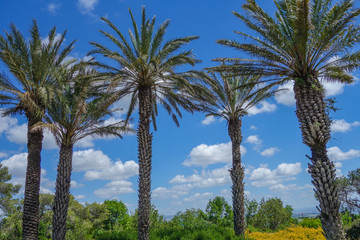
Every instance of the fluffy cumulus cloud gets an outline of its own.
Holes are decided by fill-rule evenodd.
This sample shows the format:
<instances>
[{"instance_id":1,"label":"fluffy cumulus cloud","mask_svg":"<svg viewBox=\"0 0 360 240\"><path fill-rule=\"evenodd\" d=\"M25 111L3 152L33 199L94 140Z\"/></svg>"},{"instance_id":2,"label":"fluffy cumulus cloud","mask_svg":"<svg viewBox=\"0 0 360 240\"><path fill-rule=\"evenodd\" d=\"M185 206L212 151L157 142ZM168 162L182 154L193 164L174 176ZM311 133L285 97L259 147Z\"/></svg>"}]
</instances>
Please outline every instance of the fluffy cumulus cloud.
<instances>
[{"instance_id":1,"label":"fluffy cumulus cloud","mask_svg":"<svg viewBox=\"0 0 360 240\"><path fill-rule=\"evenodd\" d=\"M308 189L312 189L314 187L309 184L305 184L304 186L299 186L295 184L283 185L285 184L277 184L275 185L270 187L270 190L275 191L284 192L298 190Z\"/></svg>"},{"instance_id":2,"label":"fluffy cumulus cloud","mask_svg":"<svg viewBox=\"0 0 360 240\"><path fill-rule=\"evenodd\" d=\"M287 106L291 106L295 105L295 98L293 90L293 82L288 82L283 85L278 87L278 90L281 90L275 94L275 100L278 102L276 103L282 104Z\"/></svg>"},{"instance_id":3,"label":"fluffy cumulus cloud","mask_svg":"<svg viewBox=\"0 0 360 240\"><path fill-rule=\"evenodd\" d=\"M192 202L205 199L205 200L209 200L213 195L214 194L210 192L207 192L203 193L195 193L195 194L184 199L185 202Z\"/></svg>"},{"instance_id":4,"label":"fluffy cumulus cloud","mask_svg":"<svg viewBox=\"0 0 360 240\"><path fill-rule=\"evenodd\" d=\"M2 117L4 118L0 118L0 134L4 133L6 137L10 142L18 144L23 145L27 144L27 123L19 125L17 118L6 117ZM75 144L76 147L83 148L87 148L92 147L95 145L94 141L99 139L108 140L115 139L117 136L89 136L82 139ZM44 133L43 148L46 149L54 149L59 148L52 133L45 129ZM104 126L115 123L122 120L112 117L104 121Z\"/></svg>"},{"instance_id":5,"label":"fluffy cumulus cloud","mask_svg":"<svg viewBox=\"0 0 360 240\"><path fill-rule=\"evenodd\" d=\"M189 158L184 161L182 165L189 166L194 166L192 165L205 167L212 164L221 163L230 163L232 158L232 147L231 142L227 142L229 143L219 143L221 144L210 145L202 144L192 149L189 155ZM245 154L247 149L242 146L241 147L241 154Z\"/></svg>"},{"instance_id":6,"label":"fluffy cumulus cloud","mask_svg":"<svg viewBox=\"0 0 360 240\"><path fill-rule=\"evenodd\" d=\"M255 125L251 125L250 128L252 130L257 130L258 129Z\"/></svg>"},{"instance_id":7,"label":"fluffy cumulus cloud","mask_svg":"<svg viewBox=\"0 0 360 240\"><path fill-rule=\"evenodd\" d=\"M275 153L279 152L279 149L276 147L272 147L267 149L266 149L261 152L260 154L263 156L269 157L274 155Z\"/></svg>"},{"instance_id":8,"label":"fluffy cumulus cloud","mask_svg":"<svg viewBox=\"0 0 360 240\"><path fill-rule=\"evenodd\" d=\"M331 147L327 149L328 155L331 160L335 161L339 161L351 159L358 158L360 157L360 150L350 149L349 151L345 152L342 151L339 147L335 146L336 147Z\"/></svg>"},{"instance_id":9,"label":"fluffy cumulus cloud","mask_svg":"<svg viewBox=\"0 0 360 240\"><path fill-rule=\"evenodd\" d=\"M101 188L94 191L94 194L99 197L106 198L110 198L114 196L122 194L131 193L135 192L133 188L132 187L133 184L131 182L123 180L114 180L116 181L112 181L106 184L104 188Z\"/></svg>"},{"instance_id":10,"label":"fluffy cumulus cloud","mask_svg":"<svg viewBox=\"0 0 360 240\"><path fill-rule=\"evenodd\" d=\"M2 165L7 167L9 172L12 176L11 182L15 184L19 184L23 186L22 190L19 192L23 192L23 189L25 185L26 168L27 164L27 158L28 154L26 153L21 153L13 155L9 158L2 161L1 162ZM40 192L43 193L53 193L54 183L54 181L50 180L51 179L45 177L46 173L46 169L41 169L41 181Z\"/></svg>"},{"instance_id":11,"label":"fluffy cumulus cloud","mask_svg":"<svg viewBox=\"0 0 360 240\"><path fill-rule=\"evenodd\" d=\"M87 180L123 180L129 178L138 174L138 171L139 167L137 163L131 160L132 161L127 161L124 163L121 161L117 161L113 163L108 167L100 170L90 170L85 172L84 178Z\"/></svg>"},{"instance_id":12,"label":"fluffy cumulus cloud","mask_svg":"<svg viewBox=\"0 0 360 240\"><path fill-rule=\"evenodd\" d=\"M21 154L16 154L7 159L2 161L1 163L8 168L9 173L17 177L25 177L26 172L27 158L28 154L26 153L19 153Z\"/></svg>"},{"instance_id":13,"label":"fluffy cumulus cloud","mask_svg":"<svg viewBox=\"0 0 360 240\"><path fill-rule=\"evenodd\" d=\"M254 106L247 111L250 116L256 115L265 112L274 112L276 109L277 108L275 104L272 104L265 101L263 101L258 104L259 105Z\"/></svg>"},{"instance_id":14,"label":"fluffy cumulus cloud","mask_svg":"<svg viewBox=\"0 0 360 240\"><path fill-rule=\"evenodd\" d=\"M61 5L61 3L57 3L53 2L54 3L49 3L47 6L47 11L53 15L56 15L57 11L60 9Z\"/></svg>"},{"instance_id":15,"label":"fluffy cumulus cloud","mask_svg":"<svg viewBox=\"0 0 360 240\"><path fill-rule=\"evenodd\" d=\"M203 120L202 120L201 124L204 125L209 125L215 122L215 117L213 116L208 116Z\"/></svg>"},{"instance_id":16,"label":"fluffy cumulus cloud","mask_svg":"<svg viewBox=\"0 0 360 240\"><path fill-rule=\"evenodd\" d=\"M333 120L331 126L331 130L333 133L338 132L346 132L350 131L353 127L360 126L360 122L358 121L354 121L356 122L349 123L345 120L343 119L339 119L341 120Z\"/></svg>"},{"instance_id":17,"label":"fluffy cumulus cloud","mask_svg":"<svg viewBox=\"0 0 360 240\"><path fill-rule=\"evenodd\" d=\"M189 188L205 188L209 187L218 186L230 183L230 178L229 171L230 167L229 165L225 165L224 167L211 170L202 170L201 173L197 173L197 172L189 176L182 175L178 175L176 176L172 179L170 181L171 184L185 184Z\"/></svg>"},{"instance_id":18,"label":"fluffy cumulus cloud","mask_svg":"<svg viewBox=\"0 0 360 240\"><path fill-rule=\"evenodd\" d=\"M277 103L282 104L288 106L294 106L295 104L295 95L293 90L294 82L290 81L279 87L280 88L277 88L282 90L276 94L275 95L275 99ZM346 84L335 82L329 82L321 81L322 86L323 85L325 92L326 97L330 97L338 95L343 93L344 89L344 88Z\"/></svg>"},{"instance_id":19,"label":"fluffy cumulus cloud","mask_svg":"<svg viewBox=\"0 0 360 240\"><path fill-rule=\"evenodd\" d=\"M245 143L249 143L249 144L253 145L253 149L257 151L259 151L261 149L262 145L262 141L258 135L252 135L248 136L245 140Z\"/></svg>"},{"instance_id":20,"label":"fluffy cumulus cloud","mask_svg":"<svg viewBox=\"0 0 360 240\"><path fill-rule=\"evenodd\" d=\"M95 10L95 6L98 4L98 0L78 0L77 5L77 6L82 14L93 14L91 13Z\"/></svg>"},{"instance_id":21,"label":"fluffy cumulus cloud","mask_svg":"<svg viewBox=\"0 0 360 240\"><path fill-rule=\"evenodd\" d=\"M280 163L277 168L272 170L270 169L266 166L261 166L258 168L251 171L249 179L250 180L252 185L257 187L268 186L273 186L279 184L280 184L284 181L289 180L294 180L294 176L295 176L302 172L301 163Z\"/></svg>"},{"instance_id":22,"label":"fluffy cumulus cloud","mask_svg":"<svg viewBox=\"0 0 360 240\"><path fill-rule=\"evenodd\" d=\"M10 142L21 145L26 145L27 143L27 123L26 123L19 125L17 120L18 119L7 116L5 117L0 118L0 134L4 133L6 137ZM44 135L43 146L44 149L52 149L57 148L57 145L55 139L52 134L48 131L44 131Z\"/></svg>"},{"instance_id":23,"label":"fluffy cumulus cloud","mask_svg":"<svg viewBox=\"0 0 360 240\"><path fill-rule=\"evenodd\" d=\"M95 170L105 169L111 167L112 163L110 158L101 151L99 150L90 149L86 150L73 152L73 171L78 172L80 171Z\"/></svg>"},{"instance_id":24,"label":"fluffy cumulus cloud","mask_svg":"<svg viewBox=\"0 0 360 240\"><path fill-rule=\"evenodd\" d=\"M263 144L262 143L262 140L260 139L258 135L251 135L247 137L245 141L246 142L250 144L259 145Z\"/></svg>"},{"instance_id":25,"label":"fluffy cumulus cloud","mask_svg":"<svg viewBox=\"0 0 360 240\"><path fill-rule=\"evenodd\" d=\"M183 196L189 193L190 187L187 185L175 185L170 188L160 187L157 188L152 191L152 198L158 200L165 199L169 199L169 198L173 199L177 199L181 196Z\"/></svg>"}]
</instances>

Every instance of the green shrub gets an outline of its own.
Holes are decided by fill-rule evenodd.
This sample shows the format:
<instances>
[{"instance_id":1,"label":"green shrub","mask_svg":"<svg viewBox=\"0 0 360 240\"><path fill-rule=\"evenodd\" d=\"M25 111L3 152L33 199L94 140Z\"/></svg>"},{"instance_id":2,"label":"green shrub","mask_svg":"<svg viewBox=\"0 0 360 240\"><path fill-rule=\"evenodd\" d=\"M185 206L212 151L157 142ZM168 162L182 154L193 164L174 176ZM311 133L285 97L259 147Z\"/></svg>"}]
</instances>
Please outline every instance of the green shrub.
<instances>
[{"instance_id":1,"label":"green shrub","mask_svg":"<svg viewBox=\"0 0 360 240\"><path fill-rule=\"evenodd\" d=\"M303 227L312 228L316 229L322 226L321 223L320 219L318 218L305 218L298 224Z\"/></svg>"}]
</instances>

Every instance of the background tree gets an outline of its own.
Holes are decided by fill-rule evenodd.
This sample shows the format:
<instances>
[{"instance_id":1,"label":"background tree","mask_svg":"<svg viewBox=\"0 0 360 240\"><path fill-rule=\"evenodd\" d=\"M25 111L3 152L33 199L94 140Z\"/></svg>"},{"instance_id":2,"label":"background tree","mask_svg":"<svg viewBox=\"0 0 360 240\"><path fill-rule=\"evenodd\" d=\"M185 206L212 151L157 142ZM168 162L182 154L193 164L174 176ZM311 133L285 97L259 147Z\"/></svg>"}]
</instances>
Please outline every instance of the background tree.
<instances>
[{"instance_id":1,"label":"background tree","mask_svg":"<svg viewBox=\"0 0 360 240\"><path fill-rule=\"evenodd\" d=\"M15 185L8 182L11 180L11 176L8 172L8 168L0 163L0 219L11 214L15 205L17 201L17 200L13 199L13 195L16 195L19 191L21 187L21 185Z\"/></svg>"},{"instance_id":2,"label":"background tree","mask_svg":"<svg viewBox=\"0 0 360 240\"><path fill-rule=\"evenodd\" d=\"M273 95L276 91L272 90L272 84L258 85L259 77L243 76L235 76L224 73L219 74L221 79L218 79L217 75L213 74L212 76L202 75L203 85L208 91L204 90L195 92L195 98L202 103L205 112L207 112L207 116L215 116L223 118L227 121L228 133L232 143L232 168L230 174L232 181L232 193L234 220L234 228L236 235L244 235L246 226L245 227L244 179L245 175L241 160L241 153L242 131L241 129L243 117L247 115L249 109L265 99Z\"/></svg>"},{"instance_id":3,"label":"background tree","mask_svg":"<svg viewBox=\"0 0 360 240\"><path fill-rule=\"evenodd\" d=\"M14 78L9 78L4 74L0 74L0 106L7 106L2 115L6 115L19 113L25 115L28 121L27 142L28 153L27 162L24 199L23 216L23 238L28 240L37 239L38 235L39 213L39 199L41 168L41 154L43 135L42 129L33 130L32 127L41 120L46 107L51 100L52 96L56 89L52 75L53 69L61 64L72 50L74 42L61 49L65 38L65 32L57 39L56 28L52 28L47 37L46 41L41 38L36 21L34 19L30 34L30 39L25 39L13 23L10 27L11 31L4 36L0 35L0 58Z\"/></svg>"},{"instance_id":4,"label":"background tree","mask_svg":"<svg viewBox=\"0 0 360 240\"><path fill-rule=\"evenodd\" d=\"M322 225L327 239L338 240L345 239L339 215L340 204L335 183L335 167L332 161L327 156L326 145L330 138L330 123L324 100L324 92L320 79L326 81L348 83L352 82L353 77L349 72L360 67L360 51L351 51L360 42L360 27L355 21L360 13L360 9L355 9L353 0L338 1L332 6L333 0L283 0L275 1L277 9L274 18L268 14L253 0L249 0L243 5L246 15L233 12L246 26L255 32L257 36L241 32L235 32L251 41L246 43L230 40L218 40L220 44L238 49L252 58L222 58L218 60L227 64L213 69L220 71L229 71L233 74L259 76L268 77L263 81L273 81L281 84L293 80L296 103L296 112L300 125L303 141L311 150L309 169L317 198L319 199Z\"/></svg>"},{"instance_id":5,"label":"background tree","mask_svg":"<svg viewBox=\"0 0 360 240\"><path fill-rule=\"evenodd\" d=\"M112 80L112 86L116 87L118 96L120 98L127 95L131 96L131 100L127 114L128 120L138 105L139 112L139 119L137 131L138 145L139 177L138 228L138 240L147 240L149 236L151 200L151 170L152 148L152 133L150 133L150 123L152 122L156 131L156 123L155 118L158 112L157 104L160 103L168 111L175 123L179 126L178 117L182 116L179 107L183 107L185 110L192 111L195 107L191 100L181 91L185 88L189 88L190 86L187 76L191 73L179 73L174 71L177 67L188 64L193 65L197 62L192 55L192 51L187 51L177 52L184 45L199 37L193 36L170 40L164 43L164 36L170 21L166 21L154 32L155 20L155 16L151 19L146 19L145 8L142 8L142 16L141 25L138 26L130 10L133 27L133 32L129 30L130 42L126 40L124 36L118 28L108 19L102 18L115 33L115 36L104 31L100 31L106 38L110 39L115 46L117 50L112 50L98 43L92 42L91 44L96 48L88 54L98 53L114 61L119 65L116 68L106 64L97 64L108 71L108 75Z\"/></svg>"},{"instance_id":6,"label":"background tree","mask_svg":"<svg viewBox=\"0 0 360 240\"><path fill-rule=\"evenodd\" d=\"M337 181L339 189L339 198L343 205L354 211L360 209L360 168L356 168L358 169L348 172L347 177L344 176L337 179Z\"/></svg>"},{"instance_id":7,"label":"background tree","mask_svg":"<svg viewBox=\"0 0 360 240\"><path fill-rule=\"evenodd\" d=\"M262 199L259 204L258 209L256 213L253 217L254 218L253 222L253 226L260 229L265 230L269 229L273 231L277 229L282 226L282 227L289 226L292 222L292 212L293 210L291 206L287 205L284 207L281 199L277 198L271 198L266 200Z\"/></svg>"},{"instance_id":8,"label":"background tree","mask_svg":"<svg viewBox=\"0 0 360 240\"><path fill-rule=\"evenodd\" d=\"M206 209L207 216L209 221L220 226L226 227L232 225L233 217L233 213L231 209L231 207L227 202L224 197L222 197L218 196L208 202Z\"/></svg>"},{"instance_id":9,"label":"background tree","mask_svg":"<svg viewBox=\"0 0 360 240\"><path fill-rule=\"evenodd\" d=\"M33 128L47 128L52 132L60 148L55 191L53 223L53 227L52 236L54 240L64 240L66 235L66 220L69 203L72 166L73 148L76 142L88 136L99 135L97 136L115 135L122 138L121 133L130 132L129 128L125 127L122 121L109 124L104 123L107 117L111 116L112 113L110 107L114 101L114 97L109 94L105 94L103 80L97 78L98 74L94 71L88 69L86 65L82 63L75 65L69 69L67 66L63 68L59 68L57 73L59 84L62 88L62 91L54 97L53 103L48 106L47 112L44 116L44 123L38 123Z\"/></svg>"},{"instance_id":10,"label":"background tree","mask_svg":"<svg viewBox=\"0 0 360 240\"><path fill-rule=\"evenodd\" d=\"M105 200L104 203L106 205L109 212L109 219L105 221L105 225L106 224L108 229L111 230L118 226L124 227L124 226L128 225L130 221L130 217L128 213L128 210L126 206L122 201L114 200Z\"/></svg>"}]
</instances>

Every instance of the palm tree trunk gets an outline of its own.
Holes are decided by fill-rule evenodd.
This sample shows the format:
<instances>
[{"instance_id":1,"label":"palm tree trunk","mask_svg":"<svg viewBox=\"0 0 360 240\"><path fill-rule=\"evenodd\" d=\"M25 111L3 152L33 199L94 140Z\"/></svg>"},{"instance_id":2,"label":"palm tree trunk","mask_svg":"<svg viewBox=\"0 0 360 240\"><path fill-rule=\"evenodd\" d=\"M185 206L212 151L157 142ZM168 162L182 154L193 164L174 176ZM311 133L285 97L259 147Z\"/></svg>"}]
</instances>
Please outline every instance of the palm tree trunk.
<instances>
[{"instance_id":1,"label":"palm tree trunk","mask_svg":"<svg viewBox=\"0 0 360 240\"><path fill-rule=\"evenodd\" d=\"M38 239L39 213L39 195L40 189L41 167L41 152L42 148L43 132L41 129L35 130L35 131L31 129L35 123L42 119L40 119L27 115L28 120L27 141L28 139L27 145L28 151L27 164L25 185L24 202L23 210L22 237L25 240L32 240Z\"/></svg>"},{"instance_id":2,"label":"palm tree trunk","mask_svg":"<svg viewBox=\"0 0 360 240\"><path fill-rule=\"evenodd\" d=\"M138 240L148 240L149 238L150 219L151 199L151 170L152 148L152 135L150 132L150 119L152 111L152 105L151 88L140 88L138 96L139 96L139 123L137 132L138 144L139 177L139 185L138 216Z\"/></svg>"},{"instance_id":3,"label":"palm tree trunk","mask_svg":"<svg viewBox=\"0 0 360 240\"><path fill-rule=\"evenodd\" d=\"M302 133L303 142L310 147L312 153L311 157L307 156L311 162L308 167L312 178L312 182L315 187L315 195L320 204L319 208L322 225L327 240L345 240L343 228L339 214L340 202L338 198L338 193L335 181L336 176L334 163L328 158L327 154L326 145L330 138L330 121L328 115L325 110L324 96L322 87L317 79L312 79L294 83L294 88L296 103L296 112Z\"/></svg>"},{"instance_id":4,"label":"palm tree trunk","mask_svg":"<svg viewBox=\"0 0 360 240\"><path fill-rule=\"evenodd\" d=\"M56 188L53 211L54 212L53 217L52 226L53 224L52 239L55 240L65 240L66 230L66 221L70 195L70 189L71 177L72 165L73 145L66 145L62 144L60 148L59 161L57 172Z\"/></svg>"},{"instance_id":5,"label":"palm tree trunk","mask_svg":"<svg viewBox=\"0 0 360 240\"><path fill-rule=\"evenodd\" d=\"M231 177L233 185L232 186L233 213L234 215L234 229L236 235L245 235L245 218L244 195L244 169L241 163L241 157L240 146L242 141L241 126L241 119L230 119L228 126L228 133L231 139L232 143L232 160L233 166L230 172Z\"/></svg>"}]
</instances>

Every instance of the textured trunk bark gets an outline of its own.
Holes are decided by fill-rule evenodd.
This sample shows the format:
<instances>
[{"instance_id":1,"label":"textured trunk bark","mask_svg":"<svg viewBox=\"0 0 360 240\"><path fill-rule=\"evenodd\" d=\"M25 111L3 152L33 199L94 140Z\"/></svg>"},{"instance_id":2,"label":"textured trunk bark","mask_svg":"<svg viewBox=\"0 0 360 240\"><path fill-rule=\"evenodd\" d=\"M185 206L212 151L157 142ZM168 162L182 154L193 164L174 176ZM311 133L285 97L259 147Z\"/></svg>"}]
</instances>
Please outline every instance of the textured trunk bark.
<instances>
[{"instance_id":1,"label":"textured trunk bark","mask_svg":"<svg viewBox=\"0 0 360 240\"><path fill-rule=\"evenodd\" d=\"M139 96L139 123L137 132L138 144L139 177L139 188L138 193L139 197L138 204L138 240L148 240L149 238L150 217L151 201L151 170L152 148L152 135L150 132L150 119L152 111L152 105L151 88L140 88L138 96Z\"/></svg>"},{"instance_id":2,"label":"textured trunk bark","mask_svg":"<svg viewBox=\"0 0 360 240\"><path fill-rule=\"evenodd\" d=\"M345 240L344 232L339 214L340 202L338 198L338 193L335 181L335 167L332 161L328 158L327 154L326 145L330 138L330 121L325 109L324 97L321 85L317 79L310 79L299 83L295 83L294 88L296 103L296 112L302 133L303 142L310 147L312 154L309 158L311 162L308 167L312 178L312 182L315 187L315 194L320 204L318 208L320 212L322 225L327 240Z\"/></svg>"},{"instance_id":3,"label":"textured trunk bark","mask_svg":"<svg viewBox=\"0 0 360 240\"><path fill-rule=\"evenodd\" d=\"M233 119L229 121L228 128L228 133L231 139L232 143L232 160L233 166L230 172L231 177L232 181L232 197L233 203L234 225L235 235L245 235L245 218L244 195L244 169L241 163L241 157L240 146L242 141L241 126L241 119Z\"/></svg>"},{"instance_id":4,"label":"textured trunk bark","mask_svg":"<svg viewBox=\"0 0 360 240\"><path fill-rule=\"evenodd\" d=\"M43 131L39 130L33 131L31 129L34 124L41 120L27 115L28 121L27 139L28 141L27 145L28 151L27 164L25 185L24 202L23 211L22 236L23 240L32 240L38 239L39 213L39 193L40 189L41 167L41 155L43 135Z\"/></svg>"},{"instance_id":5,"label":"textured trunk bark","mask_svg":"<svg viewBox=\"0 0 360 240\"><path fill-rule=\"evenodd\" d=\"M59 157L58 169L57 170L56 189L54 202L53 213L54 211L52 224L53 228L52 233L52 240L65 240L66 230L66 221L68 208L69 204L70 194L70 187L71 179L72 165L73 145L61 145Z\"/></svg>"}]
</instances>

